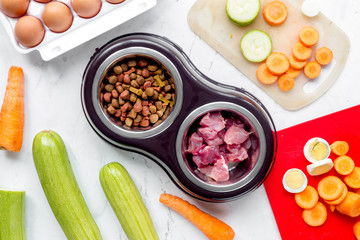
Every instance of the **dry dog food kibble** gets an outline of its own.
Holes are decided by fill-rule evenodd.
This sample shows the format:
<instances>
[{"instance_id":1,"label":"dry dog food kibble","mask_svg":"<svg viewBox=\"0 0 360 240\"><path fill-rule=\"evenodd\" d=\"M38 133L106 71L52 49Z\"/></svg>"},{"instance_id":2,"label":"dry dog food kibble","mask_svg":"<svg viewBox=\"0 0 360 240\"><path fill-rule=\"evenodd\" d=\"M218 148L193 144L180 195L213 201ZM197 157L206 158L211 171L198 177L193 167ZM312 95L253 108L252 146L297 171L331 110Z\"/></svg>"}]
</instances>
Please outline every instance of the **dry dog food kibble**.
<instances>
[{"instance_id":1,"label":"dry dog food kibble","mask_svg":"<svg viewBox=\"0 0 360 240\"><path fill-rule=\"evenodd\" d=\"M129 129L148 129L153 126L156 126L166 119L172 110L176 99L176 88L174 80L166 68L151 58L137 56L130 58L126 58L118 62L107 71L100 86L100 99L103 110L113 121L122 126Z\"/></svg>"}]
</instances>

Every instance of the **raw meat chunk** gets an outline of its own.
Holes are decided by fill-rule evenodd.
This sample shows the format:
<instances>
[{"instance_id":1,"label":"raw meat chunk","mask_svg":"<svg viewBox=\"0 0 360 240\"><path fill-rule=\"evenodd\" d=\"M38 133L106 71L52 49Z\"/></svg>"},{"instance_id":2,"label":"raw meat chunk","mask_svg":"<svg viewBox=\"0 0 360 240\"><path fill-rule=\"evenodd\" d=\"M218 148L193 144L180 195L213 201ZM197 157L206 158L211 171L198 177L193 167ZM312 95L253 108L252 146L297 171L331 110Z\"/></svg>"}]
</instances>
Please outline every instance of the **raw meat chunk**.
<instances>
[{"instance_id":1,"label":"raw meat chunk","mask_svg":"<svg viewBox=\"0 0 360 240\"><path fill-rule=\"evenodd\" d=\"M195 132L190 136L189 141L187 152L194 154L197 154L200 149L204 146L203 142L203 138L198 134Z\"/></svg>"},{"instance_id":2,"label":"raw meat chunk","mask_svg":"<svg viewBox=\"0 0 360 240\"><path fill-rule=\"evenodd\" d=\"M229 180L229 172L228 165L223 157L221 157L216 159L213 169L211 170L210 177L214 179L215 181L220 182L226 181Z\"/></svg>"},{"instance_id":3,"label":"raw meat chunk","mask_svg":"<svg viewBox=\"0 0 360 240\"><path fill-rule=\"evenodd\" d=\"M200 124L202 126L206 127L210 127L218 132L225 128L225 121L220 112L215 112L213 113L208 113L201 119Z\"/></svg>"},{"instance_id":4,"label":"raw meat chunk","mask_svg":"<svg viewBox=\"0 0 360 240\"><path fill-rule=\"evenodd\" d=\"M249 134L251 134L244 129L244 128L233 125L228 129L227 130L224 136L224 141L225 143L230 145L233 144L240 144L246 141L249 137Z\"/></svg>"},{"instance_id":5,"label":"raw meat chunk","mask_svg":"<svg viewBox=\"0 0 360 240\"><path fill-rule=\"evenodd\" d=\"M199 167L208 165L213 163L218 156L220 156L219 146L205 146L199 150L198 154L193 156L193 160L196 164Z\"/></svg>"}]
</instances>

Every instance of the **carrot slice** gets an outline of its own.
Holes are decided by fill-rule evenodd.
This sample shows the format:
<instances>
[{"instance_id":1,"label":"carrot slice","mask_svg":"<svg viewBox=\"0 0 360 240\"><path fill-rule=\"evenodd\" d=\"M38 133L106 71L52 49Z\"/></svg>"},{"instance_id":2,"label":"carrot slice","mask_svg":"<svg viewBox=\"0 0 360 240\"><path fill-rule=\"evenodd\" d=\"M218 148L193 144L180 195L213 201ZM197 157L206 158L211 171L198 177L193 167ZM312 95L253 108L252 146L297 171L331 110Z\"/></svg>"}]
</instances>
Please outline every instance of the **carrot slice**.
<instances>
[{"instance_id":1,"label":"carrot slice","mask_svg":"<svg viewBox=\"0 0 360 240\"><path fill-rule=\"evenodd\" d=\"M348 175L344 177L344 181L350 188L359 189L360 187L360 169L359 167L355 167L353 171Z\"/></svg>"},{"instance_id":2,"label":"carrot slice","mask_svg":"<svg viewBox=\"0 0 360 240\"><path fill-rule=\"evenodd\" d=\"M295 69L291 67L289 67L289 68L286 72L285 74L293 78L294 79L299 76L299 75L301 71L297 69Z\"/></svg>"},{"instance_id":3,"label":"carrot slice","mask_svg":"<svg viewBox=\"0 0 360 240\"><path fill-rule=\"evenodd\" d=\"M359 221L355 223L353 227L353 232L357 240L360 240L360 221Z\"/></svg>"},{"instance_id":4,"label":"carrot slice","mask_svg":"<svg viewBox=\"0 0 360 240\"><path fill-rule=\"evenodd\" d=\"M343 201L338 205L336 206L336 210L343 214L344 214L351 217L358 217L360 214L360 195L356 193L352 192L349 191L347 195Z\"/></svg>"},{"instance_id":5,"label":"carrot slice","mask_svg":"<svg viewBox=\"0 0 360 240\"><path fill-rule=\"evenodd\" d=\"M277 75L281 75L285 73L289 68L290 65L288 59L285 54L278 52L272 52L268 57L266 61L266 65L268 69L272 74Z\"/></svg>"},{"instance_id":6,"label":"carrot slice","mask_svg":"<svg viewBox=\"0 0 360 240\"><path fill-rule=\"evenodd\" d=\"M319 197L317 192L315 188L309 185L301 192L295 194L295 201L299 207L303 208L304 209L309 209L313 208L317 204Z\"/></svg>"},{"instance_id":7,"label":"carrot slice","mask_svg":"<svg viewBox=\"0 0 360 240\"><path fill-rule=\"evenodd\" d=\"M288 11L286 6L283 2L279 1L271 1L273 2L269 2L265 7L263 11L263 15L266 22L271 25L276 26L274 25L279 25L285 22L287 18L288 14Z\"/></svg>"},{"instance_id":8,"label":"carrot slice","mask_svg":"<svg viewBox=\"0 0 360 240\"><path fill-rule=\"evenodd\" d=\"M331 50L330 49L326 47L321 47L323 48L319 48L315 53L315 58L318 63L322 65L326 65L330 63L331 62L333 58L333 54Z\"/></svg>"},{"instance_id":9,"label":"carrot slice","mask_svg":"<svg viewBox=\"0 0 360 240\"><path fill-rule=\"evenodd\" d=\"M305 209L302 214L302 217L305 222L306 223L311 226L315 227L320 226L326 221L327 217L327 211L325 205L320 202L318 202L314 208L310 209Z\"/></svg>"},{"instance_id":10,"label":"carrot slice","mask_svg":"<svg viewBox=\"0 0 360 240\"><path fill-rule=\"evenodd\" d=\"M22 68L13 66L9 70L8 77L8 81L7 85L4 99L0 114L0 149L4 149L10 151L19 152L21 148L23 139L24 115L24 74Z\"/></svg>"},{"instance_id":11,"label":"carrot slice","mask_svg":"<svg viewBox=\"0 0 360 240\"><path fill-rule=\"evenodd\" d=\"M308 59L311 56L312 50L311 48L305 46L300 42L296 42L293 47L292 51L292 55L298 60L300 61L304 61Z\"/></svg>"},{"instance_id":12,"label":"carrot slice","mask_svg":"<svg viewBox=\"0 0 360 240\"><path fill-rule=\"evenodd\" d=\"M328 205L331 212L334 212L336 208L336 206L332 205Z\"/></svg>"},{"instance_id":13,"label":"carrot slice","mask_svg":"<svg viewBox=\"0 0 360 240\"><path fill-rule=\"evenodd\" d=\"M288 91L293 88L295 83L294 79L290 76L286 74L284 75L282 75L278 80L278 86L279 86L281 90L286 91Z\"/></svg>"},{"instance_id":14,"label":"carrot slice","mask_svg":"<svg viewBox=\"0 0 360 240\"><path fill-rule=\"evenodd\" d=\"M320 182L318 184L318 189L317 189L320 196L321 197L325 200L334 200L338 198L343 192L343 183L338 177L334 176L327 176L320 180Z\"/></svg>"},{"instance_id":15,"label":"carrot slice","mask_svg":"<svg viewBox=\"0 0 360 240\"><path fill-rule=\"evenodd\" d=\"M293 55L291 54L289 58L289 62L291 67L298 70L302 69L302 68L306 65L307 61L308 60L302 61L295 59Z\"/></svg>"},{"instance_id":16,"label":"carrot slice","mask_svg":"<svg viewBox=\"0 0 360 240\"><path fill-rule=\"evenodd\" d=\"M340 156L334 160L334 167L337 173L338 173L341 175L347 175L351 173L353 171L355 167L355 163L354 162L350 157L346 155L341 155L343 156Z\"/></svg>"},{"instance_id":17,"label":"carrot slice","mask_svg":"<svg viewBox=\"0 0 360 240\"><path fill-rule=\"evenodd\" d=\"M278 76L274 75L270 72L269 71L266 65L266 63L262 63L258 68L256 72L257 79L262 83L265 84L271 84L275 82L278 78Z\"/></svg>"},{"instance_id":18,"label":"carrot slice","mask_svg":"<svg viewBox=\"0 0 360 240\"><path fill-rule=\"evenodd\" d=\"M319 32L314 27L310 26L305 26L300 30L299 37L300 42L305 46L310 47L314 46L319 40Z\"/></svg>"},{"instance_id":19,"label":"carrot slice","mask_svg":"<svg viewBox=\"0 0 360 240\"><path fill-rule=\"evenodd\" d=\"M313 79L319 76L321 72L321 67L318 63L314 61L311 61L307 63L304 68L304 73L307 78L312 79Z\"/></svg>"},{"instance_id":20,"label":"carrot slice","mask_svg":"<svg viewBox=\"0 0 360 240\"><path fill-rule=\"evenodd\" d=\"M195 206L184 200L178 197L168 194L161 194L160 198L160 202L175 210L186 218L191 222L198 228L211 240L231 240L234 238L235 234L232 228L225 223L218 219L202 211Z\"/></svg>"},{"instance_id":21,"label":"carrot slice","mask_svg":"<svg viewBox=\"0 0 360 240\"><path fill-rule=\"evenodd\" d=\"M345 141L336 141L334 142L330 145L331 151L335 154L339 156L344 155L346 155L349 149L349 144Z\"/></svg>"},{"instance_id":22,"label":"carrot slice","mask_svg":"<svg viewBox=\"0 0 360 240\"><path fill-rule=\"evenodd\" d=\"M347 195L348 191L348 189L344 183L343 184L343 191L342 195L338 198L334 200L330 201L325 200L325 202L331 205L335 205L334 206L339 204L344 200Z\"/></svg>"}]
</instances>

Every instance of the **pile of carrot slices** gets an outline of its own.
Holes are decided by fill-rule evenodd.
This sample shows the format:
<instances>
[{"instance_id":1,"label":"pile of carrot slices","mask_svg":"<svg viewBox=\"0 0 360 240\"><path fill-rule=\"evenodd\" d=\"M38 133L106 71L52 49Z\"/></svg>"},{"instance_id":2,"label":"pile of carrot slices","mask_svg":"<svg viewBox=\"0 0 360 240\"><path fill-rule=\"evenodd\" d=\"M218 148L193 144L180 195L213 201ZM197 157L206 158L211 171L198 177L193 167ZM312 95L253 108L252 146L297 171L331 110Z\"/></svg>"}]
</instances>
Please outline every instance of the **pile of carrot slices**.
<instances>
[{"instance_id":1,"label":"pile of carrot slices","mask_svg":"<svg viewBox=\"0 0 360 240\"><path fill-rule=\"evenodd\" d=\"M319 40L319 33L313 26L305 26L300 30L299 37L299 41L294 44L290 55L288 58L284 53L276 52L271 53L263 64L259 66L256 72L257 79L264 84L272 84L277 81L279 88L284 91L289 91L295 86L295 80L303 70L304 75L309 79L313 79L319 76L321 72L321 67L330 63L333 58L333 53L328 47L322 47L316 50L315 55L315 61L309 61L312 53L312 48Z\"/></svg>"},{"instance_id":2,"label":"pile of carrot slices","mask_svg":"<svg viewBox=\"0 0 360 240\"><path fill-rule=\"evenodd\" d=\"M333 154L337 155L337 157L334 161L334 168L337 174L338 175L329 175L322 178L318 184L317 189L309 185L303 191L294 195L295 201L298 206L303 209L302 217L305 223L313 227L321 226L327 220L327 211L326 206L328 206L331 212L337 211L342 214L355 218L360 217L360 167L356 166L352 158L347 155L349 148L347 141L336 141L329 146ZM358 219L353 228L354 234L358 240L360 240L360 222ZM324 202L320 202L321 199Z\"/></svg>"}]
</instances>

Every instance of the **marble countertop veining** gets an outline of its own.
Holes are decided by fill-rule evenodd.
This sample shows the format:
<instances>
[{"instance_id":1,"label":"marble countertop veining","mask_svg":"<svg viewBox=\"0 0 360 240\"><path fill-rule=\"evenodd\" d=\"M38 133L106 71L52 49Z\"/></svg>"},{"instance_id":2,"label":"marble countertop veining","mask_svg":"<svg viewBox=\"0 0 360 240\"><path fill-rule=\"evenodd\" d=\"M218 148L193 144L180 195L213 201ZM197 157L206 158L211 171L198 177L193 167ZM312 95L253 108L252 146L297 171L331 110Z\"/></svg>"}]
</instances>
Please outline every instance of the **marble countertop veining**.
<instances>
[{"instance_id":1,"label":"marble countertop veining","mask_svg":"<svg viewBox=\"0 0 360 240\"><path fill-rule=\"evenodd\" d=\"M358 66L360 62L360 1L356 0L339 1L335 0L322 0L321 11L348 34L351 42L351 50L345 68L337 81L323 96L312 104L298 111L292 112L286 111L243 75L190 30L187 24L187 13L196 0L158 0L157 6L149 11L82 45L48 62L43 61L36 51L23 56L14 50L2 25L0 30L0 105L4 95L8 70L11 65L17 65L23 67L25 74L25 121L24 140L21 153L0 152L0 187L26 190L26 231L28 240L59 240L66 239L48 204L40 184L34 165L31 151L33 138L40 130L51 129L57 131L63 138L71 152L73 168L83 194L105 240L127 239L101 188L98 176L100 168L107 163L117 160L126 167L139 189L152 218L160 238L164 240L180 240L207 239L204 235L180 215L163 206L158 200L160 193L167 192L180 196L231 225L235 231L237 240L281 239L263 186L242 198L228 203L208 203L197 200L187 195L177 188L161 168L146 157L118 149L99 138L89 125L83 113L80 100L80 90L83 71L94 50L119 35L134 32L148 32L164 36L177 43L189 57L198 69L214 80L227 84L245 88L260 99L270 111L277 128L281 129L355 105L360 103Z\"/></svg>"}]
</instances>

